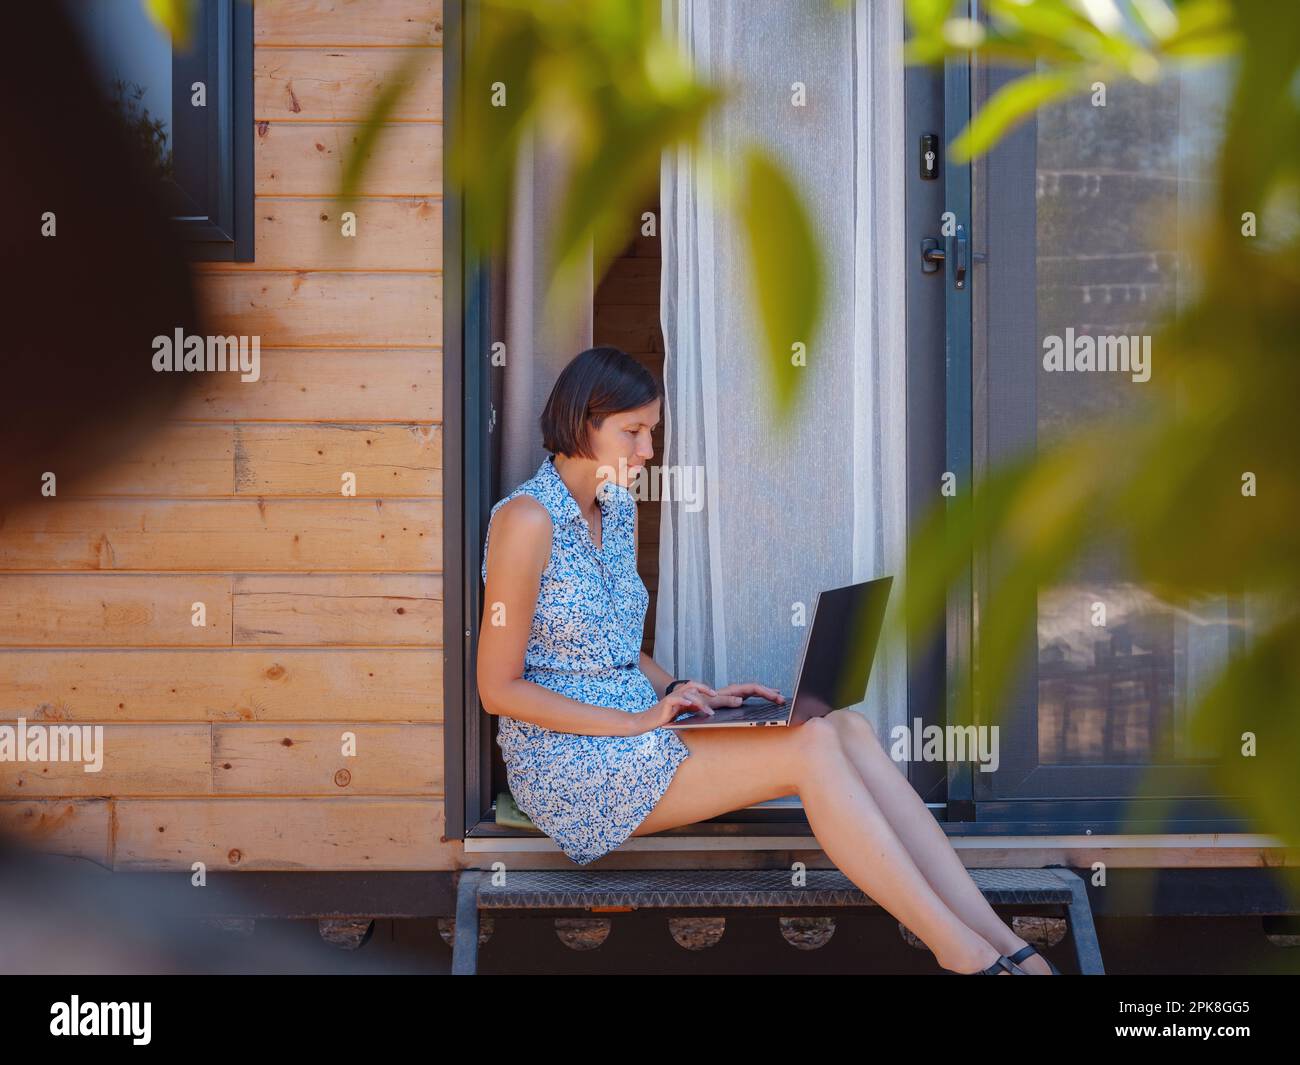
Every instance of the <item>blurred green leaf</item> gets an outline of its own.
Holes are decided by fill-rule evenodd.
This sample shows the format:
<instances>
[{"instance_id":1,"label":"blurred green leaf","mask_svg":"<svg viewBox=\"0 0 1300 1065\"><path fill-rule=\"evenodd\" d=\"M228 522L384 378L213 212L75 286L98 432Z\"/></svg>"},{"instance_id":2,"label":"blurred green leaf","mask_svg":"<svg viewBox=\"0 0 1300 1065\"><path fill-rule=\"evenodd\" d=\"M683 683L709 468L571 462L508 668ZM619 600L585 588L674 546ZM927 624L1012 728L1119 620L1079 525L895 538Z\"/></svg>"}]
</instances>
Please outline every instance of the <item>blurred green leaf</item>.
<instances>
[{"instance_id":1,"label":"blurred green leaf","mask_svg":"<svg viewBox=\"0 0 1300 1065\"><path fill-rule=\"evenodd\" d=\"M1059 100L1077 91L1087 83L1083 74L1077 71L1050 71L1030 74L1013 81L994 94L950 145L950 158L954 163L961 164L986 151L1013 127L1035 113L1040 106Z\"/></svg>"},{"instance_id":2,"label":"blurred green leaf","mask_svg":"<svg viewBox=\"0 0 1300 1065\"><path fill-rule=\"evenodd\" d=\"M564 311L581 292L579 281L585 274L589 248L595 277L600 278L627 242L628 220L657 192L660 163L664 152L672 145L693 143L706 113L723 94L711 88L687 83L670 102L662 100L658 106L633 107L621 115L605 115L597 125L601 132L593 139L596 147L576 160L559 214L548 298Z\"/></svg>"},{"instance_id":3,"label":"blurred green leaf","mask_svg":"<svg viewBox=\"0 0 1300 1065\"><path fill-rule=\"evenodd\" d=\"M765 353L779 424L784 425L801 392L802 379L816 359L827 357L817 346L816 324L820 321L824 292L821 253L812 224L800 198L780 166L758 147L750 147L744 158L737 207L746 240L752 281L753 299L759 311ZM801 366L795 363L795 344L803 345Z\"/></svg>"},{"instance_id":4,"label":"blurred green leaf","mask_svg":"<svg viewBox=\"0 0 1300 1065\"><path fill-rule=\"evenodd\" d=\"M1242 796L1251 820L1278 833L1288 847L1300 847L1300 831L1295 810L1297 762L1296 754L1300 749L1300 655L1300 615L1294 615L1264 634L1245 654L1231 661L1198 707L1190 731L1194 743L1220 752L1211 768L1222 795Z\"/></svg>"},{"instance_id":5,"label":"blurred green leaf","mask_svg":"<svg viewBox=\"0 0 1300 1065\"><path fill-rule=\"evenodd\" d=\"M344 161L337 201L345 205L354 199L376 148L379 136L391 117L397 105L410 90L418 70L426 58L418 48L408 49L397 68L386 74L372 105L351 145Z\"/></svg>"},{"instance_id":6,"label":"blurred green leaf","mask_svg":"<svg viewBox=\"0 0 1300 1065\"><path fill-rule=\"evenodd\" d=\"M518 155L525 131L533 124L545 101L537 72L544 45L539 28L527 10L518 10L504 0L482 4L481 39L466 54L456 137L446 144L446 175L450 191L464 197L466 254L477 259L504 247L507 220L514 193Z\"/></svg>"},{"instance_id":7,"label":"blurred green leaf","mask_svg":"<svg viewBox=\"0 0 1300 1065\"><path fill-rule=\"evenodd\" d=\"M1221 40L1238 46L1242 43L1235 29L1234 5L1226 0L1184 0L1176 9L1177 26L1162 39L1164 48L1168 49L1178 42L1190 42L1196 40ZM1285 24L1278 28L1285 33Z\"/></svg>"},{"instance_id":8,"label":"blurred green leaf","mask_svg":"<svg viewBox=\"0 0 1300 1065\"><path fill-rule=\"evenodd\" d=\"M919 34L928 34L937 32L953 10L957 0L905 0L905 15L913 30Z\"/></svg>"},{"instance_id":9,"label":"blurred green leaf","mask_svg":"<svg viewBox=\"0 0 1300 1065\"><path fill-rule=\"evenodd\" d=\"M585 276L589 252L598 278L625 242L629 219L653 189L661 153L673 143L691 143L706 112L724 94L695 80L685 58L662 38L660 5L649 0L585 0L563 5L539 5L513 0L489 0L482 5L482 36L467 58L461 134L448 149L448 181L465 195L467 251L472 255L488 255L504 246L520 147L526 134L541 136L567 160L568 173L554 231L546 301L560 315L578 298L578 279Z\"/></svg>"},{"instance_id":10,"label":"blurred green leaf","mask_svg":"<svg viewBox=\"0 0 1300 1065\"><path fill-rule=\"evenodd\" d=\"M182 51L189 51L192 42L198 7L198 0L142 0L146 12L153 21L171 37L174 46Z\"/></svg>"},{"instance_id":11,"label":"blurred green leaf","mask_svg":"<svg viewBox=\"0 0 1300 1065\"><path fill-rule=\"evenodd\" d=\"M1150 38L1159 41L1168 40L1178 29L1180 20L1166 0L1132 0L1132 10L1136 22Z\"/></svg>"}]
</instances>

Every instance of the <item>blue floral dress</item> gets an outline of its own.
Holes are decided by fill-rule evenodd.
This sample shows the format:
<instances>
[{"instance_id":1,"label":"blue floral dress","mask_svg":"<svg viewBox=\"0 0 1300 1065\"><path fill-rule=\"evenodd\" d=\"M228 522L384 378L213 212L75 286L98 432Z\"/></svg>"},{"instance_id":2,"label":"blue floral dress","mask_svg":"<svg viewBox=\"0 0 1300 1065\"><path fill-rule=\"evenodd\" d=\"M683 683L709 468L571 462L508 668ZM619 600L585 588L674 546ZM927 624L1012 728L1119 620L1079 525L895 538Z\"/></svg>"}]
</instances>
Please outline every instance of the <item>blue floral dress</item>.
<instances>
[{"instance_id":1,"label":"blue floral dress","mask_svg":"<svg viewBox=\"0 0 1300 1065\"><path fill-rule=\"evenodd\" d=\"M537 604L526 649L523 678L581 702L633 712L649 708L660 701L650 681L638 667L648 592L636 569L634 536L635 500L626 489L607 481L599 499L602 516L601 549L597 549L580 507L548 456L533 476L492 507L491 515L518 494L529 493L547 508L553 524L551 557L540 581ZM675 731L662 727L631 737L589 735L554 731L500 714L498 736L512 796L519 808L577 864L588 864L624 843L657 804L689 750ZM481 570L486 583L490 517Z\"/></svg>"}]
</instances>

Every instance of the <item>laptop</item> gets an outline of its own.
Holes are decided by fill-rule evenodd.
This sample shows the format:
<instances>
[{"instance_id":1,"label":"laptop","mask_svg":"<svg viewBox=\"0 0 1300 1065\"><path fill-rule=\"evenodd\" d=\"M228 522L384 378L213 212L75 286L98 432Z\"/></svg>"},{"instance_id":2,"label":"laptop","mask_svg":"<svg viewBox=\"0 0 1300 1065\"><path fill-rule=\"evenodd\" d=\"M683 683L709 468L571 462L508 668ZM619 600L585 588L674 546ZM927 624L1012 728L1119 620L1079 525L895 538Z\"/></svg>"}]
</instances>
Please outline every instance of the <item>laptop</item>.
<instances>
[{"instance_id":1,"label":"laptop","mask_svg":"<svg viewBox=\"0 0 1300 1065\"><path fill-rule=\"evenodd\" d=\"M798 725L805 721L857 703L864 698L881 631L893 576L889 576L817 593L812 620L802 645L794 694L782 704L751 696L739 705L715 709L711 716L700 711L687 711L664 726L673 729L720 727L757 727Z\"/></svg>"}]
</instances>

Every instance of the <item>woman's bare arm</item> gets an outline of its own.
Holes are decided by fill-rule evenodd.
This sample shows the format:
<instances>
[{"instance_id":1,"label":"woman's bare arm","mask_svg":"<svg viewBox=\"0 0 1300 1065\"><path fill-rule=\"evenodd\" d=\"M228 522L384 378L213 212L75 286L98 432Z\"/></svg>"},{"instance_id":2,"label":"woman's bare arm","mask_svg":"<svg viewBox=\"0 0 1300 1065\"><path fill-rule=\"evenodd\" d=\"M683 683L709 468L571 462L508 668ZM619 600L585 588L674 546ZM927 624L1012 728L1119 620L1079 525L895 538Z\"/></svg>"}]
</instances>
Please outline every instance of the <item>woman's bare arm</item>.
<instances>
[{"instance_id":1,"label":"woman's bare arm","mask_svg":"<svg viewBox=\"0 0 1300 1065\"><path fill-rule=\"evenodd\" d=\"M640 667L641 671L651 683L658 697L663 699L667 685L671 683L674 678L655 662L651 656L642 651L640 657Z\"/></svg>"},{"instance_id":2,"label":"woman's bare arm","mask_svg":"<svg viewBox=\"0 0 1300 1065\"><path fill-rule=\"evenodd\" d=\"M500 507L492 519L488 539L487 577L478 651L477 679L480 699L489 714L501 714L555 731L591 735L637 735L637 715L614 708L584 704L523 678L525 653L535 611L541 576L550 560L553 528L548 511L533 497L523 494Z\"/></svg>"},{"instance_id":3,"label":"woman's bare arm","mask_svg":"<svg viewBox=\"0 0 1300 1065\"><path fill-rule=\"evenodd\" d=\"M643 651L640 655L640 670L652 684L658 698L663 699L667 685L671 683L674 678L660 666L650 655ZM633 539L634 551L634 559L639 555L639 507L634 505L634 535Z\"/></svg>"}]
</instances>

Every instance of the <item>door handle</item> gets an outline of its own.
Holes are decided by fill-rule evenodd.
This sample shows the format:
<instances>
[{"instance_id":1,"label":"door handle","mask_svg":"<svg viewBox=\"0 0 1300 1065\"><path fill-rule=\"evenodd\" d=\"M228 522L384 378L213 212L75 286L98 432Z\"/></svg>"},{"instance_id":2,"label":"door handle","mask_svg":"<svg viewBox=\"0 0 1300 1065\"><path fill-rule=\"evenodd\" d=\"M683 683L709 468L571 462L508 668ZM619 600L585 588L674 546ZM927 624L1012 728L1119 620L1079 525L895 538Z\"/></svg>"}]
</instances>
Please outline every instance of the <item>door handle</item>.
<instances>
[{"instance_id":1,"label":"door handle","mask_svg":"<svg viewBox=\"0 0 1300 1065\"><path fill-rule=\"evenodd\" d=\"M968 243L964 228L960 223L956 228L956 233L953 239L955 251L953 276L955 289L961 290L965 288L968 263Z\"/></svg>"},{"instance_id":2,"label":"door handle","mask_svg":"<svg viewBox=\"0 0 1300 1065\"><path fill-rule=\"evenodd\" d=\"M922 273L936 273L945 260L945 252L941 249L939 239L931 237L922 238L921 245Z\"/></svg>"},{"instance_id":3,"label":"door handle","mask_svg":"<svg viewBox=\"0 0 1300 1065\"><path fill-rule=\"evenodd\" d=\"M972 256L969 250L969 242L963 225L958 224L955 236L947 239L952 240L952 249L954 288L965 289L968 267L971 262L984 262L988 257L983 253L976 253ZM948 252L941 246L939 238L927 237L921 240L922 273L937 273L948 258Z\"/></svg>"}]
</instances>

